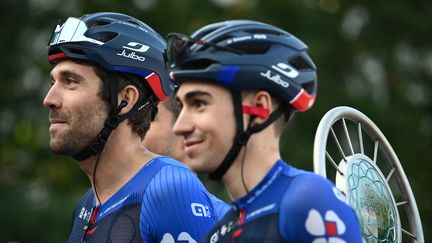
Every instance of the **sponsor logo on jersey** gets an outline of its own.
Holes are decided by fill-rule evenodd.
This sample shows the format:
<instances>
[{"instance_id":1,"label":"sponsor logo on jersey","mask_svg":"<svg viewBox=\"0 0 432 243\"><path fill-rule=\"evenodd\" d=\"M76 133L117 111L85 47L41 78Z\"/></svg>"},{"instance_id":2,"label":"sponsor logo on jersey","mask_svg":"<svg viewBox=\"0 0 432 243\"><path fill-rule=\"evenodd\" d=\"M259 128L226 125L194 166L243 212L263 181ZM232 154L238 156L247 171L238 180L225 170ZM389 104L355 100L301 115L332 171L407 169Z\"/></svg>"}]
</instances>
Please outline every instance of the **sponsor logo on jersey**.
<instances>
[{"instance_id":1,"label":"sponsor logo on jersey","mask_svg":"<svg viewBox=\"0 0 432 243\"><path fill-rule=\"evenodd\" d=\"M245 219L249 219L255 217L263 215L261 214L272 212L273 208L274 210L276 205L277 204L274 203L270 204L260 208L253 211L245 217L247 218Z\"/></svg>"},{"instance_id":2,"label":"sponsor logo on jersey","mask_svg":"<svg viewBox=\"0 0 432 243\"><path fill-rule=\"evenodd\" d=\"M324 218L317 209L311 209L308 214L305 224L306 229L308 233L312 235L317 238L312 242L330 242L347 243L338 236L340 236L345 233L346 229L346 225L344 223L334 211L330 210L326 211Z\"/></svg>"},{"instance_id":3,"label":"sponsor logo on jersey","mask_svg":"<svg viewBox=\"0 0 432 243\"><path fill-rule=\"evenodd\" d=\"M125 197L116 202L112 205L100 213L99 216L101 217L112 210L113 209L119 206L120 205L129 198L129 195Z\"/></svg>"},{"instance_id":4,"label":"sponsor logo on jersey","mask_svg":"<svg viewBox=\"0 0 432 243\"><path fill-rule=\"evenodd\" d=\"M163 238L160 243L197 243L197 241L192 238L189 234L190 233L185 232L181 232L177 238L177 242L174 238L170 233L165 233L163 236Z\"/></svg>"},{"instance_id":5,"label":"sponsor logo on jersey","mask_svg":"<svg viewBox=\"0 0 432 243\"><path fill-rule=\"evenodd\" d=\"M253 190L255 191L253 195L247 200L247 204L250 204L264 192L265 192L267 188L269 188L272 184L278 177L281 172L282 172L283 168L279 166L268 181L262 186Z\"/></svg>"},{"instance_id":6,"label":"sponsor logo on jersey","mask_svg":"<svg viewBox=\"0 0 432 243\"><path fill-rule=\"evenodd\" d=\"M219 230L215 232L210 238L210 243L216 243L219 239Z\"/></svg>"},{"instance_id":7,"label":"sponsor logo on jersey","mask_svg":"<svg viewBox=\"0 0 432 243\"><path fill-rule=\"evenodd\" d=\"M218 242L220 238L221 235L222 237L229 233L233 230L235 226L235 221L236 223L237 219L231 221L226 224L224 224L215 232L211 235L210 240L209 242L212 243Z\"/></svg>"},{"instance_id":8,"label":"sponsor logo on jersey","mask_svg":"<svg viewBox=\"0 0 432 243\"><path fill-rule=\"evenodd\" d=\"M123 46L122 47L127 50L124 50L120 53L116 53L118 56L122 56L128 58L140 61L142 62L145 61L145 57L140 55L136 54L136 52L140 53L144 53L148 51L150 48L149 46L136 42L129 42L127 45Z\"/></svg>"},{"instance_id":9,"label":"sponsor logo on jersey","mask_svg":"<svg viewBox=\"0 0 432 243\"><path fill-rule=\"evenodd\" d=\"M208 206L198 203L192 203L191 206L192 212L195 216L200 217L211 217L211 214Z\"/></svg>"},{"instance_id":10,"label":"sponsor logo on jersey","mask_svg":"<svg viewBox=\"0 0 432 243\"><path fill-rule=\"evenodd\" d=\"M89 222L92 214L92 211L90 210L88 210L84 207L83 207L80 212L78 217L81 219L82 219L88 222L88 220Z\"/></svg>"}]
</instances>

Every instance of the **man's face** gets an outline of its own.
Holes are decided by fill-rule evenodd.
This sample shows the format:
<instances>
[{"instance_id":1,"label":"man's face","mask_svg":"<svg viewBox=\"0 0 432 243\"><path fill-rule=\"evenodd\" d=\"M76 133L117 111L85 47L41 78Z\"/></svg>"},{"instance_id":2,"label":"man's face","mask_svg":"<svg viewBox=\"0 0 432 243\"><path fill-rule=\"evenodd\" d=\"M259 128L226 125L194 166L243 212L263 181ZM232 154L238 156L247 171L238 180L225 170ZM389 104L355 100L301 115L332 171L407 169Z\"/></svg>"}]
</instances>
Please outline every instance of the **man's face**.
<instances>
[{"instance_id":1,"label":"man's face","mask_svg":"<svg viewBox=\"0 0 432 243\"><path fill-rule=\"evenodd\" d=\"M209 173L215 170L228 152L232 145L236 129L234 115L234 111L231 94L227 89L215 84L192 81L183 81L178 91L177 97L182 106L181 112L173 128L175 134L183 136L184 138L185 151L190 161L188 163L192 170L199 173Z\"/></svg>"},{"instance_id":2,"label":"man's face","mask_svg":"<svg viewBox=\"0 0 432 243\"><path fill-rule=\"evenodd\" d=\"M51 74L52 86L48 92L43 102L44 106L50 109L49 116L50 127L49 130L51 138L50 143L50 147L55 153L73 156L89 145L101 130L108 113L109 107L102 99L99 95L102 83L101 79L97 76L93 67L68 60L59 63L52 69Z\"/></svg>"},{"instance_id":3,"label":"man's face","mask_svg":"<svg viewBox=\"0 0 432 243\"><path fill-rule=\"evenodd\" d=\"M177 160L178 160L187 164L186 157L184 150L183 140L181 136L178 136L173 133L172 130L175 120L175 115L165 106L164 102L172 102L168 100L169 101L161 101L158 106L158 113L154 120L151 124L150 128L145 137L143 142L146 148L153 152L157 154L170 156Z\"/></svg>"}]
</instances>

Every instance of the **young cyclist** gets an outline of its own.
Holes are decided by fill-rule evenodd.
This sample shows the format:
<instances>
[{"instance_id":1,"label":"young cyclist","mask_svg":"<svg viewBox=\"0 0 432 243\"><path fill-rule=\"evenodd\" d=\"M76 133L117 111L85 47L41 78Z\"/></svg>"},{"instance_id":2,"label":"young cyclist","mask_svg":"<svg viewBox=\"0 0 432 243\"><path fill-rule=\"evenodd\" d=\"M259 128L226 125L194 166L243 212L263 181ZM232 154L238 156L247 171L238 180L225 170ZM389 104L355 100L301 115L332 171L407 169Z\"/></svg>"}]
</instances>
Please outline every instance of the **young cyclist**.
<instances>
[{"instance_id":1,"label":"young cyclist","mask_svg":"<svg viewBox=\"0 0 432 243\"><path fill-rule=\"evenodd\" d=\"M157 154L169 156L188 165L189 161L184 151L183 138L173 133L172 129L180 111L178 105L172 95L166 100L159 102L158 107L158 112L147 133L143 141L144 145L148 150ZM215 196L211 194L210 197L217 220L221 219L232 207L228 204Z\"/></svg>"},{"instance_id":2,"label":"young cyclist","mask_svg":"<svg viewBox=\"0 0 432 243\"><path fill-rule=\"evenodd\" d=\"M293 35L277 27L259 22L244 20L233 20L208 25L196 31L190 37L179 34L171 34L168 38L168 60L171 70L171 77L181 83L176 96L182 107L180 114L173 128L175 133L184 137L185 151L190 160L189 164L194 171L209 174L211 179L222 180L236 207L231 211L212 229L202 242L362 242L359 225L355 213L332 183L321 176L292 167L282 159L279 150L279 142L284 125L298 111L306 111L314 104L317 87L316 67L307 52L307 46Z\"/></svg>"},{"instance_id":3,"label":"young cyclist","mask_svg":"<svg viewBox=\"0 0 432 243\"><path fill-rule=\"evenodd\" d=\"M168 157L155 155L147 150L142 143L150 124L156 113L158 101L166 99L172 92L173 88L165 68L164 52L167 44L155 31L138 19L119 13L102 12L85 15L80 18L69 17L63 24L56 26L48 47L48 59L53 67L51 71L51 87L42 103L49 109L50 135L50 147L55 153L71 156L77 160L81 169L86 173L93 187L83 197L74 210L72 230L67 242L197 242L215 222L215 217L209 194L193 172L179 162Z\"/></svg>"}]
</instances>

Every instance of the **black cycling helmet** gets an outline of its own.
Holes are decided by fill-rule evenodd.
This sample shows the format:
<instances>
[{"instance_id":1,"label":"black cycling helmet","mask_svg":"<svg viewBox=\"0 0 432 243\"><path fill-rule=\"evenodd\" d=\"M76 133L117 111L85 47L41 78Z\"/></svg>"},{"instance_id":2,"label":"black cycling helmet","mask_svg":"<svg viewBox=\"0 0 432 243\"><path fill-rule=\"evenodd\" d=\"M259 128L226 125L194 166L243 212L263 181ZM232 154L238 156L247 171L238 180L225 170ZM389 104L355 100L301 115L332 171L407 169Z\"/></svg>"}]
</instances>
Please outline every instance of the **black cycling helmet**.
<instances>
[{"instance_id":1,"label":"black cycling helmet","mask_svg":"<svg viewBox=\"0 0 432 243\"><path fill-rule=\"evenodd\" d=\"M233 97L237 127L237 133L232 147L221 164L214 172L210 174L210 178L219 180L228 169L240 151L241 147L245 145L252 134L262 130L283 114L287 114L287 121L294 111L306 111L313 105L317 90L317 80L316 67L307 52L307 46L293 35L275 26L259 22L247 20L231 20L208 25L194 32L190 37L175 33L170 34L167 39L168 44L167 55L171 78L180 82L185 79L200 80L204 82L215 82L231 90ZM250 123L247 129L243 131L243 123L242 114L246 113L255 116L268 117L269 111L264 111L256 107L241 106L240 90L266 90L280 100L282 104L263 124L251 127Z\"/></svg>"},{"instance_id":2,"label":"black cycling helmet","mask_svg":"<svg viewBox=\"0 0 432 243\"><path fill-rule=\"evenodd\" d=\"M311 107L315 99L317 88L317 80L316 67L307 52L307 46L300 40L291 34L281 29L271 25L259 22L247 20L232 20L208 25L194 32L190 38L177 34L171 34L168 38L168 62L171 69L171 78L176 80L191 79L214 81L231 90L263 89L278 97L282 101L290 105L299 111L305 111Z\"/></svg>"},{"instance_id":3,"label":"black cycling helmet","mask_svg":"<svg viewBox=\"0 0 432 243\"><path fill-rule=\"evenodd\" d=\"M126 114L119 116L119 112L127 103L123 100L118 108L117 104L118 82L112 79L108 80L111 96L111 110L103 129L89 146L73 157L80 161L101 152L112 130L116 128L118 124L136 112L141 110L150 103L154 103L158 100L165 100L171 95L174 89L174 84L170 80L165 64L165 55L166 43L164 39L150 27L141 21L128 15L111 12L100 12L82 16L81 18L70 17L62 24L58 24L53 33L48 46L48 60L52 65L63 59L72 59L88 61L96 64L105 70L141 76L148 84L135 82L140 89L147 93L150 86L151 92L149 96L135 104L132 110ZM156 114L157 109L155 104L152 113L152 120Z\"/></svg>"},{"instance_id":4,"label":"black cycling helmet","mask_svg":"<svg viewBox=\"0 0 432 243\"><path fill-rule=\"evenodd\" d=\"M141 76L147 81L153 92L159 100L166 100L171 94L174 87L170 80L166 70L164 54L166 47L166 43L163 38L150 27L141 21L128 15L110 12L101 12L92 14L85 15L80 18L69 17L62 25L58 25L54 31L48 47L48 60L52 63L61 58L65 58L78 59L92 62L107 70L134 74Z\"/></svg>"}]
</instances>

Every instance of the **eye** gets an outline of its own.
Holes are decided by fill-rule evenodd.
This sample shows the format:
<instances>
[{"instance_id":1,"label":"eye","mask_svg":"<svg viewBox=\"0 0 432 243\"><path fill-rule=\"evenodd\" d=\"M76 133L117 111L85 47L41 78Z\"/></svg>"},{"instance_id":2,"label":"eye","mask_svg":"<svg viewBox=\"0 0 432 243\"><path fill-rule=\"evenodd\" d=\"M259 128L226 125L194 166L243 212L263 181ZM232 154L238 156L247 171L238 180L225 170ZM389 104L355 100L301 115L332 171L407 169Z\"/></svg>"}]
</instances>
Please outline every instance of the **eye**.
<instances>
[{"instance_id":1,"label":"eye","mask_svg":"<svg viewBox=\"0 0 432 243\"><path fill-rule=\"evenodd\" d=\"M66 85L72 85L76 83L77 83L75 79L71 78L66 78L65 83L66 81Z\"/></svg>"},{"instance_id":2,"label":"eye","mask_svg":"<svg viewBox=\"0 0 432 243\"><path fill-rule=\"evenodd\" d=\"M54 78L53 80L52 78L49 83L50 88L51 87L54 86L55 82Z\"/></svg>"},{"instance_id":3,"label":"eye","mask_svg":"<svg viewBox=\"0 0 432 243\"><path fill-rule=\"evenodd\" d=\"M196 99L195 101L194 99L193 106L197 109L199 109L205 107L207 104L208 103L202 100Z\"/></svg>"}]
</instances>

